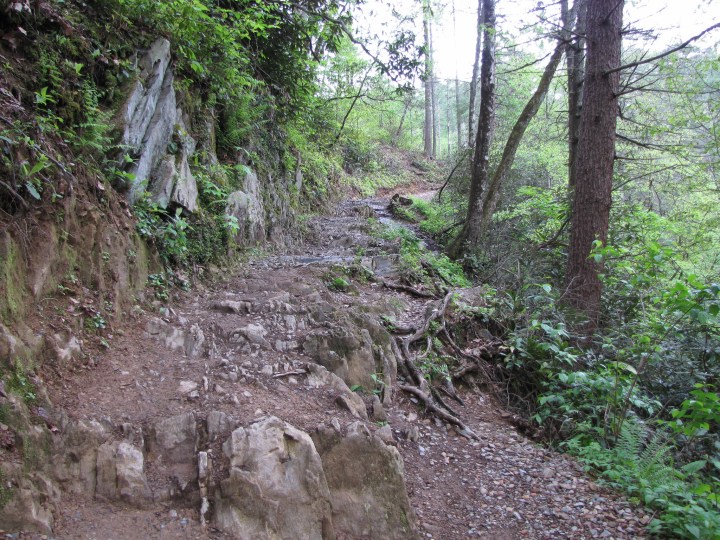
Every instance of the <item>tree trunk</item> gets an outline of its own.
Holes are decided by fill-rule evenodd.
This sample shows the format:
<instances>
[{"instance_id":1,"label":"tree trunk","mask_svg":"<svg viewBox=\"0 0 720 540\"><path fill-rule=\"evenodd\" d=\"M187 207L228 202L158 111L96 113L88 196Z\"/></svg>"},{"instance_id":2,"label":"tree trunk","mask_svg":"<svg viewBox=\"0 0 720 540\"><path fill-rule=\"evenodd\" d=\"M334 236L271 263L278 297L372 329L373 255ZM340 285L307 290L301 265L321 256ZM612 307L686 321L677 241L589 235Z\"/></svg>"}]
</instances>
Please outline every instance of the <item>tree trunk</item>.
<instances>
[{"instance_id":1,"label":"tree trunk","mask_svg":"<svg viewBox=\"0 0 720 540\"><path fill-rule=\"evenodd\" d=\"M567 0L562 0L563 22L563 37L566 42L567 84L568 98L568 145L569 149L568 170L568 180L571 190L576 182L577 147L579 135L581 116L583 87L585 74L585 38L587 15L587 0L575 0L572 10L567 10ZM574 33L572 30L573 24L575 24Z\"/></svg>"},{"instance_id":2,"label":"tree trunk","mask_svg":"<svg viewBox=\"0 0 720 540\"><path fill-rule=\"evenodd\" d=\"M433 51L433 33L432 22L431 20L429 25L431 68L432 87L432 116L433 120L432 131L433 135L432 154L433 159L437 159L438 153L438 148L440 136L440 122L439 95L438 80L435 75Z\"/></svg>"},{"instance_id":3,"label":"tree trunk","mask_svg":"<svg viewBox=\"0 0 720 540\"><path fill-rule=\"evenodd\" d=\"M620 65L623 0L589 0L587 15L587 71L577 152L576 169L577 173L575 186L568 260L566 272L567 302L587 316L589 321L586 330L591 333L597 325L600 308L602 287L599 275L603 265L590 256L596 241L605 246L608 232L615 148L615 136L618 110L617 95L619 84L619 72L606 73Z\"/></svg>"},{"instance_id":4,"label":"tree trunk","mask_svg":"<svg viewBox=\"0 0 720 540\"><path fill-rule=\"evenodd\" d=\"M484 199L482 213L481 237L484 237L489 227L494 213L501 188L512 166L517 150L527 128L531 121L537 113L546 95L561 59L565 48L564 43L560 42L557 46L546 67L536 90L524 108L513 127L504 148L501 160L488 186Z\"/></svg>"},{"instance_id":5,"label":"tree trunk","mask_svg":"<svg viewBox=\"0 0 720 540\"><path fill-rule=\"evenodd\" d=\"M486 188L489 166L489 156L494 127L495 101L495 0L482 0L483 21L484 29L480 79L481 93L481 101L479 121L471 172L471 181L467 217L462 230L451 246L449 252L454 257L459 256L465 249L474 250L479 247L481 236L483 193Z\"/></svg>"},{"instance_id":6,"label":"tree trunk","mask_svg":"<svg viewBox=\"0 0 720 540\"><path fill-rule=\"evenodd\" d=\"M432 91L433 79L432 58L430 36L430 11L429 0L424 0L423 5L423 22L425 53L425 77L424 86L425 94L424 111L425 109L423 136L425 157L429 159L433 158L433 128Z\"/></svg>"},{"instance_id":7,"label":"tree trunk","mask_svg":"<svg viewBox=\"0 0 720 540\"><path fill-rule=\"evenodd\" d=\"M483 0L478 0L477 21L477 33L475 53L472 76L470 84L469 93L468 133L468 147L472 149L474 142L475 128L475 120L476 100L478 81L480 70L480 59L482 47L483 23Z\"/></svg>"},{"instance_id":8,"label":"tree trunk","mask_svg":"<svg viewBox=\"0 0 720 540\"><path fill-rule=\"evenodd\" d=\"M392 147L397 147L402 131L407 114L412 104L414 96L413 92L407 92L406 96L404 100L404 105L403 112L400 119L397 129L393 137L392 142Z\"/></svg>"},{"instance_id":9,"label":"tree trunk","mask_svg":"<svg viewBox=\"0 0 720 540\"><path fill-rule=\"evenodd\" d=\"M455 111L457 135L457 145L458 153L463 146L462 133L462 115L460 107L460 97L459 82L457 56L456 59L455 65L456 71L454 84L455 88ZM457 36L456 21L455 1L453 0L452 6L453 26L453 30L454 36ZM455 46L457 49L457 41L455 38Z\"/></svg>"}]
</instances>

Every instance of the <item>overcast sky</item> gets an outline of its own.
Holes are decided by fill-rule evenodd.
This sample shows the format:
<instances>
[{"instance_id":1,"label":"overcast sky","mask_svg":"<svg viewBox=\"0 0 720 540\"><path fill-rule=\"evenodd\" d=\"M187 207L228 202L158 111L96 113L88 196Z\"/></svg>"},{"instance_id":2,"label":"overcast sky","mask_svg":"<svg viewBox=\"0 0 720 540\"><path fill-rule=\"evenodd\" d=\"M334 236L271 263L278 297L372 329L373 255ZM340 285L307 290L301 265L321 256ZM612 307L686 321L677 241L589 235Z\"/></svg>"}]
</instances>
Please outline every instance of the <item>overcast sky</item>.
<instances>
[{"instance_id":1,"label":"overcast sky","mask_svg":"<svg viewBox=\"0 0 720 540\"><path fill-rule=\"evenodd\" d=\"M626 43L626 47L632 45L659 51L686 40L715 23L720 22L720 0L626 0L623 24L633 23L633 27L653 31L657 36L655 43ZM461 80L469 80L472 69L476 34L477 0L454 0L455 14L453 19L453 0L434 0L433 5L438 4L445 7L436 8L437 20L434 31L435 64L440 78L455 78L456 70ZM538 4L547 6L545 16L557 21L559 10L556 0L541 2L534 0L497 0L496 12L499 18L502 31L515 35L523 27L538 20ZM390 19L386 0L368 0L363 9L368 16L358 24L379 32L384 19ZM391 3L396 10L408 15L419 12L419 1L400 0ZM720 41L720 28L707 35L699 44L705 46L716 46ZM421 17L417 14L416 33L421 34ZM535 43L529 47L538 47Z\"/></svg>"}]
</instances>

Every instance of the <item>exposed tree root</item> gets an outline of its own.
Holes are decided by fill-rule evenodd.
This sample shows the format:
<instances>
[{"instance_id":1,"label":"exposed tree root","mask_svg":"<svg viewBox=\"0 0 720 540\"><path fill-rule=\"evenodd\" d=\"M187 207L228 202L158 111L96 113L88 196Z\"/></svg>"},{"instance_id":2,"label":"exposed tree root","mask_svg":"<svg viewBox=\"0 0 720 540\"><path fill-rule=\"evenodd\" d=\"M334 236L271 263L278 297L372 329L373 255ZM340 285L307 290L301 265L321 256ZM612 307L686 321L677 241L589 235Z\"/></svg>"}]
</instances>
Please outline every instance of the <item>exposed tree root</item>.
<instances>
[{"instance_id":1,"label":"exposed tree root","mask_svg":"<svg viewBox=\"0 0 720 540\"><path fill-rule=\"evenodd\" d=\"M420 298L436 299L438 298L436 294L423 291L417 289L412 287L400 284L392 283L383 280L382 285L386 288L403 292L407 293Z\"/></svg>"},{"instance_id":2,"label":"exposed tree root","mask_svg":"<svg viewBox=\"0 0 720 540\"><path fill-rule=\"evenodd\" d=\"M440 328L435 334L440 331L446 331L445 320L445 313L454 293L448 292L436 308L432 310L423 323L412 335L404 337L398 337L392 342L393 350L409 382L414 384L397 384L400 389L413 395L422 400L427 410L439 418L459 428L459 433L468 438L477 440L478 436L460 419L458 414L440 395L438 390L431 387L421 370L416 366L414 360L422 357L422 355L414 356L410 348L413 344L422 341L427 341L426 349L423 355L428 355L433 346L433 334L429 331L433 322L440 320ZM452 398L462 404L462 400L458 397L450 379L443 390Z\"/></svg>"}]
</instances>

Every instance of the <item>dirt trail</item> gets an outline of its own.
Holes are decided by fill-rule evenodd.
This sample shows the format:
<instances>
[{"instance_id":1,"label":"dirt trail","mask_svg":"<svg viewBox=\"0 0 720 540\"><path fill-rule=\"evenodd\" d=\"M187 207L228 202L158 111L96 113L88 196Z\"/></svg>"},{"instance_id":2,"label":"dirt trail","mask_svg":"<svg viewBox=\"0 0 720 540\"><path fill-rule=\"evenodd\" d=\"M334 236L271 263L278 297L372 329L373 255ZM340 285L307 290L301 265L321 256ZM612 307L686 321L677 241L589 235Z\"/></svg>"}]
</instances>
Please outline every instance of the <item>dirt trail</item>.
<instances>
[{"instance_id":1,"label":"dirt trail","mask_svg":"<svg viewBox=\"0 0 720 540\"><path fill-rule=\"evenodd\" d=\"M333 215L317 217L308 223L307 241L293 252L253 261L225 282L195 289L175 303L163 307L160 318L146 312L114 338L110 350L97 356L95 367L56 381L50 388L51 400L75 419L94 419L111 426L147 426L170 416L188 412L204 418L211 411L223 412L241 426L270 413L307 432L322 424L346 425L356 420L350 412L336 405L337 394L331 388L308 388L304 371L311 354L305 343L321 329L332 329L336 312L324 314L327 304L341 310L359 309L374 318L392 314L399 322L418 323L430 301L386 289L374 281L352 285L350 294L327 289L329 267L359 259L382 276L393 276L396 246L369 236L368 216L387 220L385 199L344 202ZM415 399L396 391L385 409L393 440L404 461L407 488L421 537L440 539L483 538L641 538L648 516L619 497L595 485L572 459L546 450L519 434L504 420L508 416L485 395L463 389L464 406L457 408L464 421L481 437L479 441L467 440L445 424L426 415ZM55 535L60 539L195 538L226 538L219 530L201 527L197 501L174 502L172 498L139 509L97 500L64 499ZM176 489L159 464L148 461L147 476L154 493ZM207 449L221 456L220 443L230 431L220 428L221 436L206 439ZM173 340L173 329L185 329L179 347ZM384 422L366 422L371 431L379 431ZM205 352L198 354L193 349L199 342Z\"/></svg>"}]
</instances>

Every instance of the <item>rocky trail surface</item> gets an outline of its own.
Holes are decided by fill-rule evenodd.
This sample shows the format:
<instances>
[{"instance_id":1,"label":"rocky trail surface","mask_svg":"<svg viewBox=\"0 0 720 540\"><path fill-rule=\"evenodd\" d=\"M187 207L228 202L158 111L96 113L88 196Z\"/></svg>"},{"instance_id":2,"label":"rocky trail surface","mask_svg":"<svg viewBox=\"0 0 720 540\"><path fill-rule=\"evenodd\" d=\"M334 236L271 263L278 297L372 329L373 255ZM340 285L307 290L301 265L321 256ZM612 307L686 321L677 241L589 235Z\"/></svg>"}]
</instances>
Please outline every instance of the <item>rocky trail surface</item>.
<instances>
[{"instance_id":1,"label":"rocky trail surface","mask_svg":"<svg viewBox=\"0 0 720 540\"><path fill-rule=\"evenodd\" d=\"M291 253L256 259L222 282L197 288L173 304L156 306L161 314L140 313L134 322L114 334L109 350L95 354L92 367L48 381L50 399L62 413L51 419L53 455L47 498L52 515L36 505L18 503L18 511L35 512L39 524L53 522L51 537L63 539L196 538L301 539L500 538L640 538L650 517L618 496L596 485L572 459L545 449L516 432L494 401L477 390L459 389L465 405L454 408L478 439L465 438L452 426L427 413L415 397L398 390L398 352L380 318L387 317L402 325L417 326L436 301L385 288L380 281L397 279L397 246L371 235L367 217L387 221L386 200L345 202L334 214L309 221L305 244ZM373 272L377 279L351 280L347 287L333 287L334 265L357 264ZM75 350L69 341L61 352L71 356Z\"/></svg>"}]
</instances>

